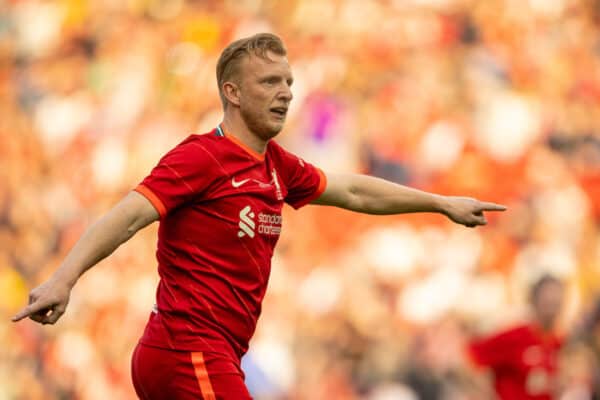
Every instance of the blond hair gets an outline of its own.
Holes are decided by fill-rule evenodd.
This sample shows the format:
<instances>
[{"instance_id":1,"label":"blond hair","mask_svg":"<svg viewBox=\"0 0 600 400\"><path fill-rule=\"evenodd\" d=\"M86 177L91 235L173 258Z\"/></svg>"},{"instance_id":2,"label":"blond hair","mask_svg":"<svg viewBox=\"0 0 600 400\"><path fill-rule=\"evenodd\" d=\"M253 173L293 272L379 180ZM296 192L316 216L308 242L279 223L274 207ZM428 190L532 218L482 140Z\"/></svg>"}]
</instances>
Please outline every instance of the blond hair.
<instances>
[{"instance_id":1,"label":"blond hair","mask_svg":"<svg viewBox=\"0 0 600 400\"><path fill-rule=\"evenodd\" d=\"M267 52L272 52L277 55L284 56L288 54L283 43L279 37L271 33L260 33L249 37L240 39L233 42L224 49L219 58L216 69L216 75L219 91L219 93L224 109L228 103L223 93L223 84L236 76L239 72L239 66L242 59L251 55L255 55L264 59L269 59Z\"/></svg>"}]
</instances>

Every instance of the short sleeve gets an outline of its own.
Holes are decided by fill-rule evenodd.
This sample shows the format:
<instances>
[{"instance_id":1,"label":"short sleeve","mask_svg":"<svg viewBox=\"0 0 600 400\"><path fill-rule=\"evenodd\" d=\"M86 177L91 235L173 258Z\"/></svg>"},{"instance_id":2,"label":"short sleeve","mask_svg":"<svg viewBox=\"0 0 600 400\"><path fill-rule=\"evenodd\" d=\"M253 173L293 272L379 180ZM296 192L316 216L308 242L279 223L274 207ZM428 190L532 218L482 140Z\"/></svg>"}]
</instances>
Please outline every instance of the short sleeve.
<instances>
[{"instance_id":1,"label":"short sleeve","mask_svg":"<svg viewBox=\"0 0 600 400\"><path fill-rule=\"evenodd\" d=\"M488 367L494 369L503 365L512 364L515 360L515 356L522 348L521 342L523 338L522 330L515 330L501 333L487 337L474 340L468 344L468 353L472 361L477 365L483 367Z\"/></svg>"},{"instance_id":2,"label":"short sleeve","mask_svg":"<svg viewBox=\"0 0 600 400\"><path fill-rule=\"evenodd\" d=\"M279 173L282 177L287 190L287 194L284 200L293 207L297 209L309 203L319 197L324 191L326 187L326 177L322 170L296 156L277 146L281 163Z\"/></svg>"},{"instance_id":3,"label":"short sleeve","mask_svg":"<svg viewBox=\"0 0 600 400\"><path fill-rule=\"evenodd\" d=\"M202 195L213 179L210 170L213 162L203 145L190 137L170 151L163 157L150 173L134 190L143 195L151 202L162 218L172 210Z\"/></svg>"},{"instance_id":4,"label":"short sleeve","mask_svg":"<svg viewBox=\"0 0 600 400\"><path fill-rule=\"evenodd\" d=\"M493 342L488 340L480 340L478 341L474 341L468 344L467 351L469 357L472 362L476 365L482 367L492 367L495 365L499 364L498 354L494 347Z\"/></svg>"}]
</instances>

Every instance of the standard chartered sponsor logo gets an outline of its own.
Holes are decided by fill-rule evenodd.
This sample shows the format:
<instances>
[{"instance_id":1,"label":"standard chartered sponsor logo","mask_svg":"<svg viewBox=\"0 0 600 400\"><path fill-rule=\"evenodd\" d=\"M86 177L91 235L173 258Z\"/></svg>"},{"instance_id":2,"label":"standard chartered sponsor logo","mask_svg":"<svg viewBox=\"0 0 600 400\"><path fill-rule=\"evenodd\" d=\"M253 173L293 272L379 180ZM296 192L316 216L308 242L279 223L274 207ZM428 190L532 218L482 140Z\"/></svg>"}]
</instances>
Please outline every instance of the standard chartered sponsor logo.
<instances>
[{"instance_id":1,"label":"standard chartered sponsor logo","mask_svg":"<svg viewBox=\"0 0 600 400\"><path fill-rule=\"evenodd\" d=\"M238 231L238 237L243 237L247 235L252 238L256 235L254 231L255 227L255 223L253 219L256 215L252 211L249 205L248 205L242 209L239 214L240 220L239 225L240 231Z\"/></svg>"},{"instance_id":2,"label":"standard chartered sponsor logo","mask_svg":"<svg viewBox=\"0 0 600 400\"><path fill-rule=\"evenodd\" d=\"M260 213L258 217L259 224L258 229L259 233L267 235L279 235L281 232L281 227L282 219L281 215L273 214L268 214Z\"/></svg>"},{"instance_id":3,"label":"standard chartered sponsor logo","mask_svg":"<svg viewBox=\"0 0 600 400\"><path fill-rule=\"evenodd\" d=\"M239 226L238 237L250 236L250 238L254 238L256 229L260 234L267 235L280 235L281 231L282 218L281 215L261 213L258 214L258 227L256 227L255 214L249 205L241 210L239 214L240 219Z\"/></svg>"},{"instance_id":4,"label":"standard chartered sponsor logo","mask_svg":"<svg viewBox=\"0 0 600 400\"><path fill-rule=\"evenodd\" d=\"M259 223L268 224L276 224L281 225L282 221L282 217L281 215L273 214L268 214L260 213L259 216Z\"/></svg>"}]
</instances>

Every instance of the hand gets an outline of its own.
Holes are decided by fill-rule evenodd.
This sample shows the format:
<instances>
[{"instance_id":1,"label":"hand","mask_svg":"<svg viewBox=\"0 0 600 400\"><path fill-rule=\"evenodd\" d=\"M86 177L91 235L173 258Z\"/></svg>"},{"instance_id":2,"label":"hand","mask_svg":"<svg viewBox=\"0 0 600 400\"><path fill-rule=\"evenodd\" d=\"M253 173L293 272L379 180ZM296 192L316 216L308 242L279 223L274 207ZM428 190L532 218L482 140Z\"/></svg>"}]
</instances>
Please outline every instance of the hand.
<instances>
[{"instance_id":1,"label":"hand","mask_svg":"<svg viewBox=\"0 0 600 400\"><path fill-rule=\"evenodd\" d=\"M54 324L62 315L65 312L69 299L71 287L51 278L31 291L29 295L29 304L16 314L12 319L13 323L27 317L35 321L42 324Z\"/></svg>"},{"instance_id":2,"label":"hand","mask_svg":"<svg viewBox=\"0 0 600 400\"><path fill-rule=\"evenodd\" d=\"M483 211L505 211L507 206L489 202L483 202L472 198L464 197L458 197L450 196L445 199L442 211L446 216L454 222L469 227L488 224Z\"/></svg>"}]
</instances>

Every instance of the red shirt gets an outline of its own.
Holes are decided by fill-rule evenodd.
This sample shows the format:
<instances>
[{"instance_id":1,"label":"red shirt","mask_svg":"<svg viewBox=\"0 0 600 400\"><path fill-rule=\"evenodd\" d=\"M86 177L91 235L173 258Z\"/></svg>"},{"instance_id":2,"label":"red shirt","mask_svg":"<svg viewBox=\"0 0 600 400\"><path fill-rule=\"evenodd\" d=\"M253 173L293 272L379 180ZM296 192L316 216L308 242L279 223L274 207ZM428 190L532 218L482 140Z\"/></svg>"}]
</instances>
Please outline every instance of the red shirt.
<instances>
[{"instance_id":1,"label":"red shirt","mask_svg":"<svg viewBox=\"0 0 600 400\"><path fill-rule=\"evenodd\" d=\"M477 364L491 369L494 376L494 386L499 398L503 400L551 400L553 391L556 385L557 371L557 356L562 344L561 339L552 333L545 332L535 325L522 325L486 338L473 341L469 346L469 353Z\"/></svg>"},{"instance_id":2,"label":"red shirt","mask_svg":"<svg viewBox=\"0 0 600 400\"><path fill-rule=\"evenodd\" d=\"M284 201L298 209L317 197L325 190L326 178L319 169L286 151L271 139L264 154L258 154L218 128L208 134L190 136L163 157L158 164L136 189L150 200L160 215L157 252L158 268L160 279L156 294L157 305L151 314L141 342L148 345L186 351L209 351L223 353L238 361L248 348L248 343L255 329L270 272L271 258L281 230L281 212Z\"/></svg>"}]
</instances>

